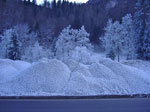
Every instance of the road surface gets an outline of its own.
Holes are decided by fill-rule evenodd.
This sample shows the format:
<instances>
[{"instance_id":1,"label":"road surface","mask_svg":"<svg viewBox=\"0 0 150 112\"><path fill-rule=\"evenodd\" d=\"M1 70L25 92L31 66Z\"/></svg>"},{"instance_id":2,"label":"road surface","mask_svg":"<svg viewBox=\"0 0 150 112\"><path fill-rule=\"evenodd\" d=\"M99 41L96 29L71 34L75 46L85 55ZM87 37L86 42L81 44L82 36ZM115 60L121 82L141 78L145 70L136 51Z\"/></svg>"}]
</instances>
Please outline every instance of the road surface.
<instances>
[{"instance_id":1,"label":"road surface","mask_svg":"<svg viewBox=\"0 0 150 112\"><path fill-rule=\"evenodd\" d=\"M80 99L69 99L65 100L61 99L57 100L58 99L42 99L16 99L0 99L0 112L150 112L150 99L142 98L144 99L140 98L138 99L135 98L131 99Z\"/></svg>"}]
</instances>

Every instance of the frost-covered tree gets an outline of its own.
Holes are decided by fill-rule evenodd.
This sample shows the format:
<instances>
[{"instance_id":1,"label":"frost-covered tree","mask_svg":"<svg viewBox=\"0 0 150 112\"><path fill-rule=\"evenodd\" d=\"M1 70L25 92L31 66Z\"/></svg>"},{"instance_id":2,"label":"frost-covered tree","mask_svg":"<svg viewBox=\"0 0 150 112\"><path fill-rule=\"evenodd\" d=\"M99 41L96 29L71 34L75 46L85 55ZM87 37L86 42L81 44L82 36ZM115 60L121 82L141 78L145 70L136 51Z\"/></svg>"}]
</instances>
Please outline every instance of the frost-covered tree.
<instances>
[{"instance_id":1,"label":"frost-covered tree","mask_svg":"<svg viewBox=\"0 0 150 112\"><path fill-rule=\"evenodd\" d=\"M112 48L108 51L110 52L105 56L112 59L113 60L115 60L116 56L114 50Z\"/></svg>"},{"instance_id":2,"label":"frost-covered tree","mask_svg":"<svg viewBox=\"0 0 150 112\"><path fill-rule=\"evenodd\" d=\"M131 59L135 58L135 48L136 50L135 46L136 42L135 33L134 25L133 23L132 16L131 14L127 14L126 16L122 18L122 24L117 21L116 22L112 22L112 20L109 20L107 26L105 28L105 33L103 38L101 38L106 52L106 56L114 60L116 56L118 57L118 61L120 60L119 57L120 59L120 54L125 55L126 57L126 59Z\"/></svg>"},{"instance_id":3,"label":"frost-covered tree","mask_svg":"<svg viewBox=\"0 0 150 112\"><path fill-rule=\"evenodd\" d=\"M20 54L19 47L19 43L17 39L17 37L14 32L13 32L11 36L10 43L9 41L8 48L8 58L14 60L20 60Z\"/></svg>"},{"instance_id":4,"label":"frost-covered tree","mask_svg":"<svg viewBox=\"0 0 150 112\"><path fill-rule=\"evenodd\" d=\"M76 30L78 29L72 29L71 26L66 27L68 28L63 29L59 36L57 41L56 42L56 47L55 45L56 53L56 57L60 58L61 59L68 58L70 55L71 57L71 55L73 51L77 46L80 47L84 47L84 46L88 48L91 48L92 47L89 41L89 35L86 31L83 25L81 28L82 29Z\"/></svg>"},{"instance_id":5,"label":"frost-covered tree","mask_svg":"<svg viewBox=\"0 0 150 112\"><path fill-rule=\"evenodd\" d=\"M38 60L41 59L43 53L43 49L39 44L37 41L34 45L31 45L26 48L24 52L25 52L23 56L22 55L22 60L29 61L29 62L33 62Z\"/></svg>"},{"instance_id":6,"label":"frost-covered tree","mask_svg":"<svg viewBox=\"0 0 150 112\"><path fill-rule=\"evenodd\" d=\"M106 53L106 56L110 57L112 59L116 58L114 57L117 56L118 58L118 62L120 59L120 54L122 53L123 45L122 47L123 43L123 36L122 29L122 25L117 21L113 23L112 20L109 20L106 27L105 28L105 33L102 40L103 41L103 45L105 49Z\"/></svg>"},{"instance_id":7,"label":"frost-covered tree","mask_svg":"<svg viewBox=\"0 0 150 112\"><path fill-rule=\"evenodd\" d=\"M2 40L2 35L0 35L0 44Z\"/></svg>"},{"instance_id":8,"label":"frost-covered tree","mask_svg":"<svg viewBox=\"0 0 150 112\"><path fill-rule=\"evenodd\" d=\"M26 47L28 47L30 45L35 43L37 39L37 33L33 32L31 32L29 26L26 24L21 24L14 26L13 29L20 43L20 50L22 55Z\"/></svg>"},{"instance_id":9,"label":"frost-covered tree","mask_svg":"<svg viewBox=\"0 0 150 112\"><path fill-rule=\"evenodd\" d=\"M37 38L37 34L33 32L31 32L29 26L25 24L21 24L21 25L14 26L13 28L5 30L3 34L1 36L0 49L1 47L0 52L1 52L0 57L3 58L8 58L8 51L9 47L8 49L10 42L11 39L12 41L12 38L15 34L16 41L17 39L18 47L20 55L24 55L24 52L26 48L27 47L34 44L35 43Z\"/></svg>"},{"instance_id":10,"label":"frost-covered tree","mask_svg":"<svg viewBox=\"0 0 150 112\"><path fill-rule=\"evenodd\" d=\"M51 51L47 49L45 49L41 46L40 46L38 42L35 42L35 44L31 45L26 48L24 52L25 52L21 59L29 62L34 62L39 60L43 58L51 58L53 55Z\"/></svg>"},{"instance_id":11,"label":"frost-covered tree","mask_svg":"<svg viewBox=\"0 0 150 112\"><path fill-rule=\"evenodd\" d=\"M122 18L123 37L124 42L123 47L124 45L124 50L123 51L127 58L125 59L129 60L127 59L131 59L135 58L135 55L136 51L135 53L136 49L135 47L136 43L135 32L133 21L132 16L131 14L127 14L126 16Z\"/></svg>"},{"instance_id":12,"label":"frost-covered tree","mask_svg":"<svg viewBox=\"0 0 150 112\"><path fill-rule=\"evenodd\" d=\"M137 5L136 3L137 8L137 12L135 13L134 18L135 25L137 36L137 51L138 57L139 59L143 59L150 60L150 0L138 0Z\"/></svg>"},{"instance_id":13,"label":"frost-covered tree","mask_svg":"<svg viewBox=\"0 0 150 112\"><path fill-rule=\"evenodd\" d=\"M88 64L92 62L91 57L92 56L90 52L88 51L87 47L76 47L72 53L71 58L71 59L76 60L76 61L84 64Z\"/></svg>"},{"instance_id":14,"label":"frost-covered tree","mask_svg":"<svg viewBox=\"0 0 150 112\"><path fill-rule=\"evenodd\" d=\"M8 29L4 31L3 35L1 35L0 49L0 58L8 58L8 46L11 39L13 33L13 29Z\"/></svg>"},{"instance_id":15,"label":"frost-covered tree","mask_svg":"<svg viewBox=\"0 0 150 112\"><path fill-rule=\"evenodd\" d=\"M88 31L86 31L84 26L82 26L78 31L76 36L76 34L74 35L76 44L76 46L82 47L86 47L90 49L92 48L92 44L91 46L89 38L90 34L88 33L86 32Z\"/></svg>"},{"instance_id":16,"label":"frost-covered tree","mask_svg":"<svg viewBox=\"0 0 150 112\"><path fill-rule=\"evenodd\" d=\"M108 57L114 60L113 57L110 56L110 52L114 52L112 53L116 52L114 51L111 37L113 33L113 24L111 19L109 20L108 21L107 26L105 28L105 33L103 37L100 37L101 41L102 41L103 45L104 48L106 53L106 57Z\"/></svg>"}]
</instances>

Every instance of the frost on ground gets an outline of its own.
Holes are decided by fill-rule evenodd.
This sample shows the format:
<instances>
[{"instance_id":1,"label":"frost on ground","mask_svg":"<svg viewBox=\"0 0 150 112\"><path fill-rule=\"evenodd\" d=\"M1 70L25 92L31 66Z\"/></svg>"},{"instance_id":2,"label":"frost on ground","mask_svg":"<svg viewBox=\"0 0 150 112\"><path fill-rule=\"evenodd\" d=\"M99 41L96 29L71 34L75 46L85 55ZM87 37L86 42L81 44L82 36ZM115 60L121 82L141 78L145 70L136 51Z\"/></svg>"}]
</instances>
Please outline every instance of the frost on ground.
<instances>
[{"instance_id":1,"label":"frost on ground","mask_svg":"<svg viewBox=\"0 0 150 112\"><path fill-rule=\"evenodd\" d=\"M131 61L125 61L121 63L116 62L109 59L103 58L97 58L91 64L85 65L73 60L64 60L63 62L55 59L51 60L47 59L44 59L32 64L27 63L27 62L7 60L0 60L0 95L10 96L14 95L23 96L21 95L29 96L27 95L35 96L42 95L46 96L61 95L93 95L124 94L131 94L150 93L150 62L141 61L137 60Z\"/></svg>"}]
</instances>

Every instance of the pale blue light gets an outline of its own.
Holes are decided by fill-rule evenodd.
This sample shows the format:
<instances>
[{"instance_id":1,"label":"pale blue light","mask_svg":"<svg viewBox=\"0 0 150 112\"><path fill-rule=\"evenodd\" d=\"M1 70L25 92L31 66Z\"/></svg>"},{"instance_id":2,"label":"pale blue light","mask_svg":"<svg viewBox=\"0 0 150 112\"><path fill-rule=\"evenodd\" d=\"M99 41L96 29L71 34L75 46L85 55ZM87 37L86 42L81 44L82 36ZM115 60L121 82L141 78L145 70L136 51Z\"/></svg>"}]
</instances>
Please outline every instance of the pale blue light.
<instances>
[{"instance_id":1,"label":"pale blue light","mask_svg":"<svg viewBox=\"0 0 150 112\"><path fill-rule=\"evenodd\" d=\"M76 2L81 3L85 3L89 0L68 0L71 2ZM42 4L43 2L43 0L37 0L37 4ZM52 0L48 0L50 1Z\"/></svg>"}]
</instances>

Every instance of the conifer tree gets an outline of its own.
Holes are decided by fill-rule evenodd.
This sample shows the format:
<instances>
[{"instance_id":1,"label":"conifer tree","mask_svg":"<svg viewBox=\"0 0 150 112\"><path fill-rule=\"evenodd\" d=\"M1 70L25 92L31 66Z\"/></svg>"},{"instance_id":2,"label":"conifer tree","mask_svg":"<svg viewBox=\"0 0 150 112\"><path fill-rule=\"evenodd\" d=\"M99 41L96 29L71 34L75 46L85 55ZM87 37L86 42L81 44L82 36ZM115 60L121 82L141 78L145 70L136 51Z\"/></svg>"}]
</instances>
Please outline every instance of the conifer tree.
<instances>
[{"instance_id":1,"label":"conifer tree","mask_svg":"<svg viewBox=\"0 0 150 112\"><path fill-rule=\"evenodd\" d=\"M150 0L138 0L137 4L136 5L138 10L135 14L134 16L135 24L136 31L137 35L137 54L139 59L150 60Z\"/></svg>"},{"instance_id":2,"label":"conifer tree","mask_svg":"<svg viewBox=\"0 0 150 112\"><path fill-rule=\"evenodd\" d=\"M17 35L16 37L15 33L13 33L9 44L8 51L8 58L14 60L20 60L19 46L18 40L17 39Z\"/></svg>"},{"instance_id":3,"label":"conifer tree","mask_svg":"<svg viewBox=\"0 0 150 112\"><path fill-rule=\"evenodd\" d=\"M135 46L136 44L136 40L135 36L136 34L135 33L133 21L132 16L131 14L128 14L122 18L122 22L123 30L122 28L123 32L123 35L124 39L123 37L124 42L123 46L124 44L124 49L123 52L124 50L124 55L125 55L127 60L132 59L136 58L135 57L136 50Z\"/></svg>"}]
</instances>

